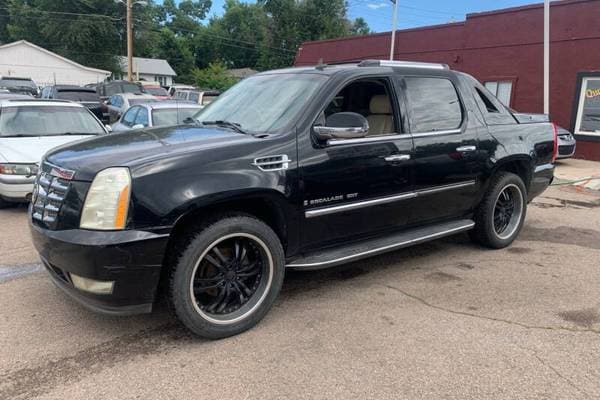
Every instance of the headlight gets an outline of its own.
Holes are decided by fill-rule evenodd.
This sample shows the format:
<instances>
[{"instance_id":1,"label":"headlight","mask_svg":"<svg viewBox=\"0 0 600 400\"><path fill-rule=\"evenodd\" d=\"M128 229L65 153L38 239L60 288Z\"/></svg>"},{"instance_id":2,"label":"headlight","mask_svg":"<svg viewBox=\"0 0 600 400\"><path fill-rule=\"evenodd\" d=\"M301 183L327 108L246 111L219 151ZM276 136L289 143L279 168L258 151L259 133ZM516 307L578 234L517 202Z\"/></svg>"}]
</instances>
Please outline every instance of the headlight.
<instances>
[{"instance_id":1,"label":"headlight","mask_svg":"<svg viewBox=\"0 0 600 400\"><path fill-rule=\"evenodd\" d=\"M125 228L127 217L130 198L131 186L131 178L128 168L108 168L98 173L94 179L88 193L84 204L80 223L80 227L85 229L100 230L117 230Z\"/></svg>"},{"instance_id":2,"label":"headlight","mask_svg":"<svg viewBox=\"0 0 600 400\"><path fill-rule=\"evenodd\" d=\"M38 171L38 166L35 164L14 164L0 163L0 174L11 175L17 175L30 176L37 175Z\"/></svg>"}]
</instances>

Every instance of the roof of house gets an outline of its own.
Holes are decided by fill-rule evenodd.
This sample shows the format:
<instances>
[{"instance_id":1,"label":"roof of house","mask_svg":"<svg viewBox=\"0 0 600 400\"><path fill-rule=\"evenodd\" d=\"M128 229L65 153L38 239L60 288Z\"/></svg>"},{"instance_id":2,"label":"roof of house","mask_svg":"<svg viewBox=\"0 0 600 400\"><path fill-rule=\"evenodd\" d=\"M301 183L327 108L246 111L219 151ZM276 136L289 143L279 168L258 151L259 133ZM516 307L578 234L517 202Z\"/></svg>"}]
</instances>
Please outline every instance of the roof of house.
<instances>
[{"instance_id":1,"label":"roof of house","mask_svg":"<svg viewBox=\"0 0 600 400\"><path fill-rule=\"evenodd\" d=\"M22 45L27 46L57 58L65 62L74 66L88 71L93 72L109 75L111 74L110 71L103 70L84 66L76 62L61 56L44 48L43 48L25 40L20 40L8 44L0 45L0 50L5 49L11 47Z\"/></svg>"},{"instance_id":2,"label":"roof of house","mask_svg":"<svg viewBox=\"0 0 600 400\"><path fill-rule=\"evenodd\" d=\"M133 73L157 75L176 76L176 73L165 59L153 59L149 58L133 57ZM119 57L121 67L123 71L127 71L128 62L127 57L123 56Z\"/></svg>"}]
</instances>

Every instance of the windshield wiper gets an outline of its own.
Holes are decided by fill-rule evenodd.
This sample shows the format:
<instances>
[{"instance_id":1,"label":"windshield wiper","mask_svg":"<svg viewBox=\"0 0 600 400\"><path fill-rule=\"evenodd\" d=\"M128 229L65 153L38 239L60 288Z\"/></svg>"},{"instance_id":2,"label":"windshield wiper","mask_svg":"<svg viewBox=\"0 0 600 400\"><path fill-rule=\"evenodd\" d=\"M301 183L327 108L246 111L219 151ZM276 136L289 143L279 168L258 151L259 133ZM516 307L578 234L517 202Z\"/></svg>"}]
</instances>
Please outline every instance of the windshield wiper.
<instances>
[{"instance_id":1,"label":"windshield wiper","mask_svg":"<svg viewBox=\"0 0 600 400\"><path fill-rule=\"evenodd\" d=\"M244 134L248 133L242 129L240 124L235 123L223 120L216 120L214 121L201 121L202 125L215 125L217 126L229 128L236 131L236 132Z\"/></svg>"}]
</instances>

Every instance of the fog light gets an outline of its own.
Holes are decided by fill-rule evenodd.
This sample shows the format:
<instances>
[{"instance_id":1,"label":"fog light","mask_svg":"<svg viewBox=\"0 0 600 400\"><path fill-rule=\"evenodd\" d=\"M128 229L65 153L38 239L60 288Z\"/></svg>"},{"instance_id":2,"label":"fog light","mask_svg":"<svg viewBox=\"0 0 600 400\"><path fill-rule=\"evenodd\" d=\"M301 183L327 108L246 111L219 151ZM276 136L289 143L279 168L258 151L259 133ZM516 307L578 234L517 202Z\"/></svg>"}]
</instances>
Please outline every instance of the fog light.
<instances>
[{"instance_id":1,"label":"fog light","mask_svg":"<svg viewBox=\"0 0 600 400\"><path fill-rule=\"evenodd\" d=\"M86 278L70 273L70 277L75 287L81 290L97 294L112 294L114 285L114 281L99 281Z\"/></svg>"}]
</instances>

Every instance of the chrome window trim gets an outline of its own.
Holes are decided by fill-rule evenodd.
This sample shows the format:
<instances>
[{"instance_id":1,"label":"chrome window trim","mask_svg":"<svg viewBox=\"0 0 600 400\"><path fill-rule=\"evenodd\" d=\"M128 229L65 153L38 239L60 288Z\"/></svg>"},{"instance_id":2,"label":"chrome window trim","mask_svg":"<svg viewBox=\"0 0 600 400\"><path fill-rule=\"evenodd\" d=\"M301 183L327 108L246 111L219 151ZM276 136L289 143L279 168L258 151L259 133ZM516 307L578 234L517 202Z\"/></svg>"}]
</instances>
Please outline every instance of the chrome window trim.
<instances>
[{"instance_id":1,"label":"chrome window trim","mask_svg":"<svg viewBox=\"0 0 600 400\"><path fill-rule=\"evenodd\" d=\"M413 133L410 135L414 138L437 136L455 134L459 134L462 132L461 129L457 128L457 129L448 130L434 131L417 133Z\"/></svg>"},{"instance_id":2,"label":"chrome window trim","mask_svg":"<svg viewBox=\"0 0 600 400\"><path fill-rule=\"evenodd\" d=\"M358 259L399 248L445 236L453 233L457 233L469 230L474 227L475 223L472 221L461 226L447 230L400 242L385 246L369 250L359 253L347 256L341 257L337 259L314 263L296 264L292 263L285 266L289 268L315 268L329 265L333 265Z\"/></svg>"},{"instance_id":3,"label":"chrome window trim","mask_svg":"<svg viewBox=\"0 0 600 400\"><path fill-rule=\"evenodd\" d=\"M326 142L328 146L336 146L350 144L377 143L376 142L392 140L403 140L412 138L409 134L404 133L396 133L390 134L377 136L360 138L350 139L330 139Z\"/></svg>"},{"instance_id":4,"label":"chrome window trim","mask_svg":"<svg viewBox=\"0 0 600 400\"><path fill-rule=\"evenodd\" d=\"M462 129L458 128L457 129L438 131L415 133L397 133L385 135L370 137L350 139L331 139L327 141L327 146L337 146L349 144L357 144L372 143L391 140L406 140L406 139L447 135L454 134L458 134L462 133Z\"/></svg>"},{"instance_id":5,"label":"chrome window trim","mask_svg":"<svg viewBox=\"0 0 600 400\"><path fill-rule=\"evenodd\" d=\"M475 185L477 181L473 180L463 182L434 187L435 188L426 189L390 196L373 199L346 204L342 204L328 207L313 209L305 211L305 218L312 218L341 212L354 210L372 206L386 204L398 201L415 198L421 196L438 193Z\"/></svg>"}]
</instances>

